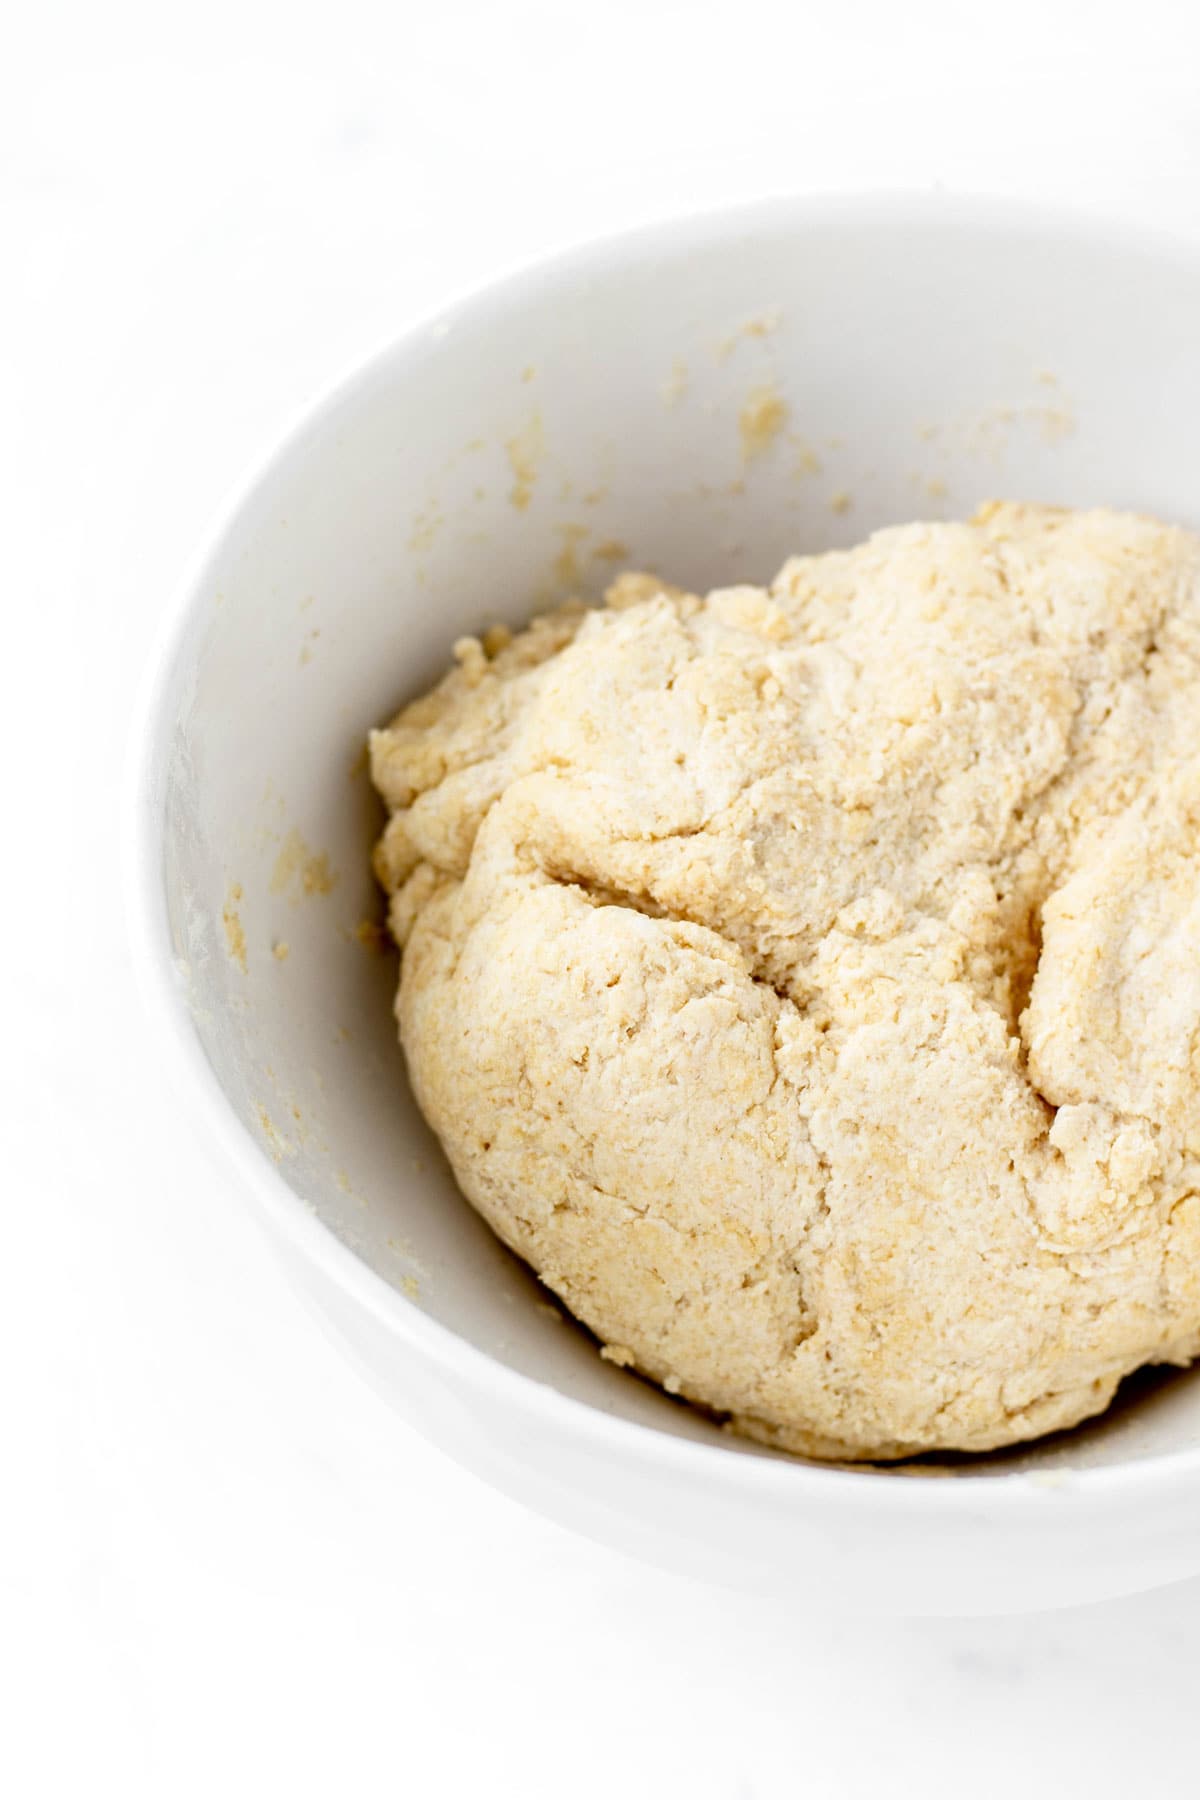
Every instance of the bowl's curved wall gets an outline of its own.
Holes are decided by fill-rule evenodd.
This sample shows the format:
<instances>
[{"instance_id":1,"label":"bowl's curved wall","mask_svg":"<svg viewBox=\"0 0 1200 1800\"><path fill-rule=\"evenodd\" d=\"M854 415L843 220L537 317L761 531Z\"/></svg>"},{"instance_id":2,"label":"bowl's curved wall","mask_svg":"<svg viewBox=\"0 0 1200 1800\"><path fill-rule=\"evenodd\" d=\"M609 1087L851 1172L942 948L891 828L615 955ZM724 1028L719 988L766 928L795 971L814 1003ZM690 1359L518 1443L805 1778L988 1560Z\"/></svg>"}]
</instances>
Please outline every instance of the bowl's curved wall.
<instances>
[{"instance_id":1,"label":"bowl's curved wall","mask_svg":"<svg viewBox=\"0 0 1200 1800\"><path fill-rule=\"evenodd\" d=\"M379 820L360 755L366 729L441 671L454 638L574 591L597 595L615 568L634 564L699 587L770 575L790 552L854 541L888 521L965 514L990 495L1139 508L1200 526L1200 261L1179 252L998 207L894 200L781 204L634 235L512 279L407 336L348 383L292 436L238 507L199 573L158 675L140 793L152 936L168 934L177 990L229 1107L304 1206L417 1309L492 1358L606 1412L735 1448L705 1419L607 1366L462 1202L408 1095L391 1015L395 960L371 946L380 909L366 860ZM1017 1464L1089 1465L1200 1444L1200 1384L1184 1378L1092 1429L1025 1454Z\"/></svg>"}]
</instances>

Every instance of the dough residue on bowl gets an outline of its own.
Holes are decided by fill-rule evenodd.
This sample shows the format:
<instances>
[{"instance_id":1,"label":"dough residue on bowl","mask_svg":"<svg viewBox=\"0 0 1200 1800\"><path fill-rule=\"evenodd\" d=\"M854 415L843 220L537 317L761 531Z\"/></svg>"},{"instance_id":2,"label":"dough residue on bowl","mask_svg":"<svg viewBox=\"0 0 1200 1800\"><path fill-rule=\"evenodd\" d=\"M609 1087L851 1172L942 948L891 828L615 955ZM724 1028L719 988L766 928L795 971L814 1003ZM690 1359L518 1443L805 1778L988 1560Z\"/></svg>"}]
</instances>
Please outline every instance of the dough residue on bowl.
<instances>
[{"instance_id":1,"label":"dough residue on bowl","mask_svg":"<svg viewBox=\"0 0 1200 1800\"><path fill-rule=\"evenodd\" d=\"M1104 1408L1122 1376L1147 1361L1186 1362L1200 1350L1200 541L1143 517L993 504L971 521L889 528L854 550L790 560L769 588L728 587L701 598L640 574L618 578L602 609L560 608L494 648L463 640L446 679L371 737L371 774L391 814L375 859L403 956L397 1012L415 1092L471 1202L617 1358L771 1444L814 1456L888 1459L934 1449L984 1450L1064 1427Z\"/></svg>"}]
</instances>

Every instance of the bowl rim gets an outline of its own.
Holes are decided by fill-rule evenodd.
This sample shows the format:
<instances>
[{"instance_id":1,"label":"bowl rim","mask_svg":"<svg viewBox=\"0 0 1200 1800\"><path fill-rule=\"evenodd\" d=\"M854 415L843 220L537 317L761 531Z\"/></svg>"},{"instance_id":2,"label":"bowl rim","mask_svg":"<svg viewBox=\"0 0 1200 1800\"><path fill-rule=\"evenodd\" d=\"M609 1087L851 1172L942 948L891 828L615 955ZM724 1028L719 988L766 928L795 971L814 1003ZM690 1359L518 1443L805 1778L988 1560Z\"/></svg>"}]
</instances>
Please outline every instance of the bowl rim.
<instances>
[{"instance_id":1,"label":"bowl rim","mask_svg":"<svg viewBox=\"0 0 1200 1800\"><path fill-rule=\"evenodd\" d=\"M687 211L575 242L511 267L404 324L301 408L244 475L229 485L209 530L163 610L141 680L127 741L120 818L123 896L136 985L178 1097L228 1170L293 1249L409 1348L511 1409L539 1415L543 1424L600 1452L622 1456L709 1484L799 1502L823 1498L857 1510L978 1512L983 1502L1009 1510L1044 1506L1067 1490L1083 1500L1122 1503L1132 1491L1200 1486L1200 1446L1076 1469L983 1471L967 1479L867 1480L881 1465L828 1465L780 1455L734 1454L721 1444L695 1441L603 1410L499 1361L437 1321L359 1258L300 1198L233 1111L196 1034L176 972L163 881L165 827L156 780L174 719L167 704L192 621L211 585L209 573L239 518L276 471L387 369L419 358L463 319L521 308L531 290L544 294L548 284L574 285L656 252L680 250L840 221L859 227L905 223L979 232L1009 231L1056 245L1067 241L1180 263L1200 275L1200 242L1184 234L1098 213L1016 199L941 190L883 190L785 195Z\"/></svg>"}]
</instances>

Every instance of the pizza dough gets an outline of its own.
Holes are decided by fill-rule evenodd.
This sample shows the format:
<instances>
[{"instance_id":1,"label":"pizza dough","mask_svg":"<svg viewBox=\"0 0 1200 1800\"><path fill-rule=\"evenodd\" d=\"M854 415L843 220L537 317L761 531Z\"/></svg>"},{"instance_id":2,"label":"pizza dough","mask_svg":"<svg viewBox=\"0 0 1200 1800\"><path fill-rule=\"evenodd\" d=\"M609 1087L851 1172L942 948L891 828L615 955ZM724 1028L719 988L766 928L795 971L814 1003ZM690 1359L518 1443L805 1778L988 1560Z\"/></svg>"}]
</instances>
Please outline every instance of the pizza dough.
<instances>
[{"instance_id":1,"label":"pizza dough","mask_svg":"<svg viewBox=\"0 0 1200 1800\"><path fill-rule=\"evenodd\" d=\"M414 1088L469 1200L620 1362L721 1413L758 1440L815 1457L889 1459L934 1449L985 1450L1070 1425L1106 1406L1122 1376L1145 1362L1185 1362L1200 1351L1200 541L1143 517L993 505L971 522L883 530L856 550L791 560L770 588L733 587L699 598L640 574L618 579L603 610L565 607L512 638L503 629L457 644L452 673L370 740L373 778L392 815L376 855L404 958L397 1012Z\"/></svg>"}]
</instances>

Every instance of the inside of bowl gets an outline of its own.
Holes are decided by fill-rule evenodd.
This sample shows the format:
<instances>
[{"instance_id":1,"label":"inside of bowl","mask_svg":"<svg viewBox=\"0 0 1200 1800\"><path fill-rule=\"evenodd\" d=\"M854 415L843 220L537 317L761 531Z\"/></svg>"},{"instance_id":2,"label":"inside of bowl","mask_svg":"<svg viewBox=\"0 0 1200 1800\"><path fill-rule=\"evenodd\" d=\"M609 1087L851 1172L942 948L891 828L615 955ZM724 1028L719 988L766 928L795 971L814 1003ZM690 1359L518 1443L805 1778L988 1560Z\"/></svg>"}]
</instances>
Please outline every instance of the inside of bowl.
<instances>
[{"instance_id":1,"label":"inside of bowl","mask_svg":"<svg viewBox=\"0 0 1200 1800\"><path fill-rule=\"evenodd\" d=\"M888 521L965 515L990 496L1139 508L1200 525L1193 475L1200 462L1200 275L1187 259L1011 215L959 206L881 203L778 208L636 239L522 279L423 328L357 378L293 439L240 510L203 575L172 673L162 751L169 926L196 1033L241 1124L328 1228L409 1300L491 1355L590 1404L688 1436L712 1436L717 1425L610 1365L464 1203L409 1094L391 1015L397 968L378 927L383 913L367 858L381 819L365 773L364 734L443 670L454 638L575 592L594 598L620 567L647 568L694 588L769 577L790 553L853 542ZM967 1471L1119 1460L1200 1443L1200 1382L1146 1378L1101 1423L1026 1451L957 1465Z\"/></svg>"}]
</instances>

